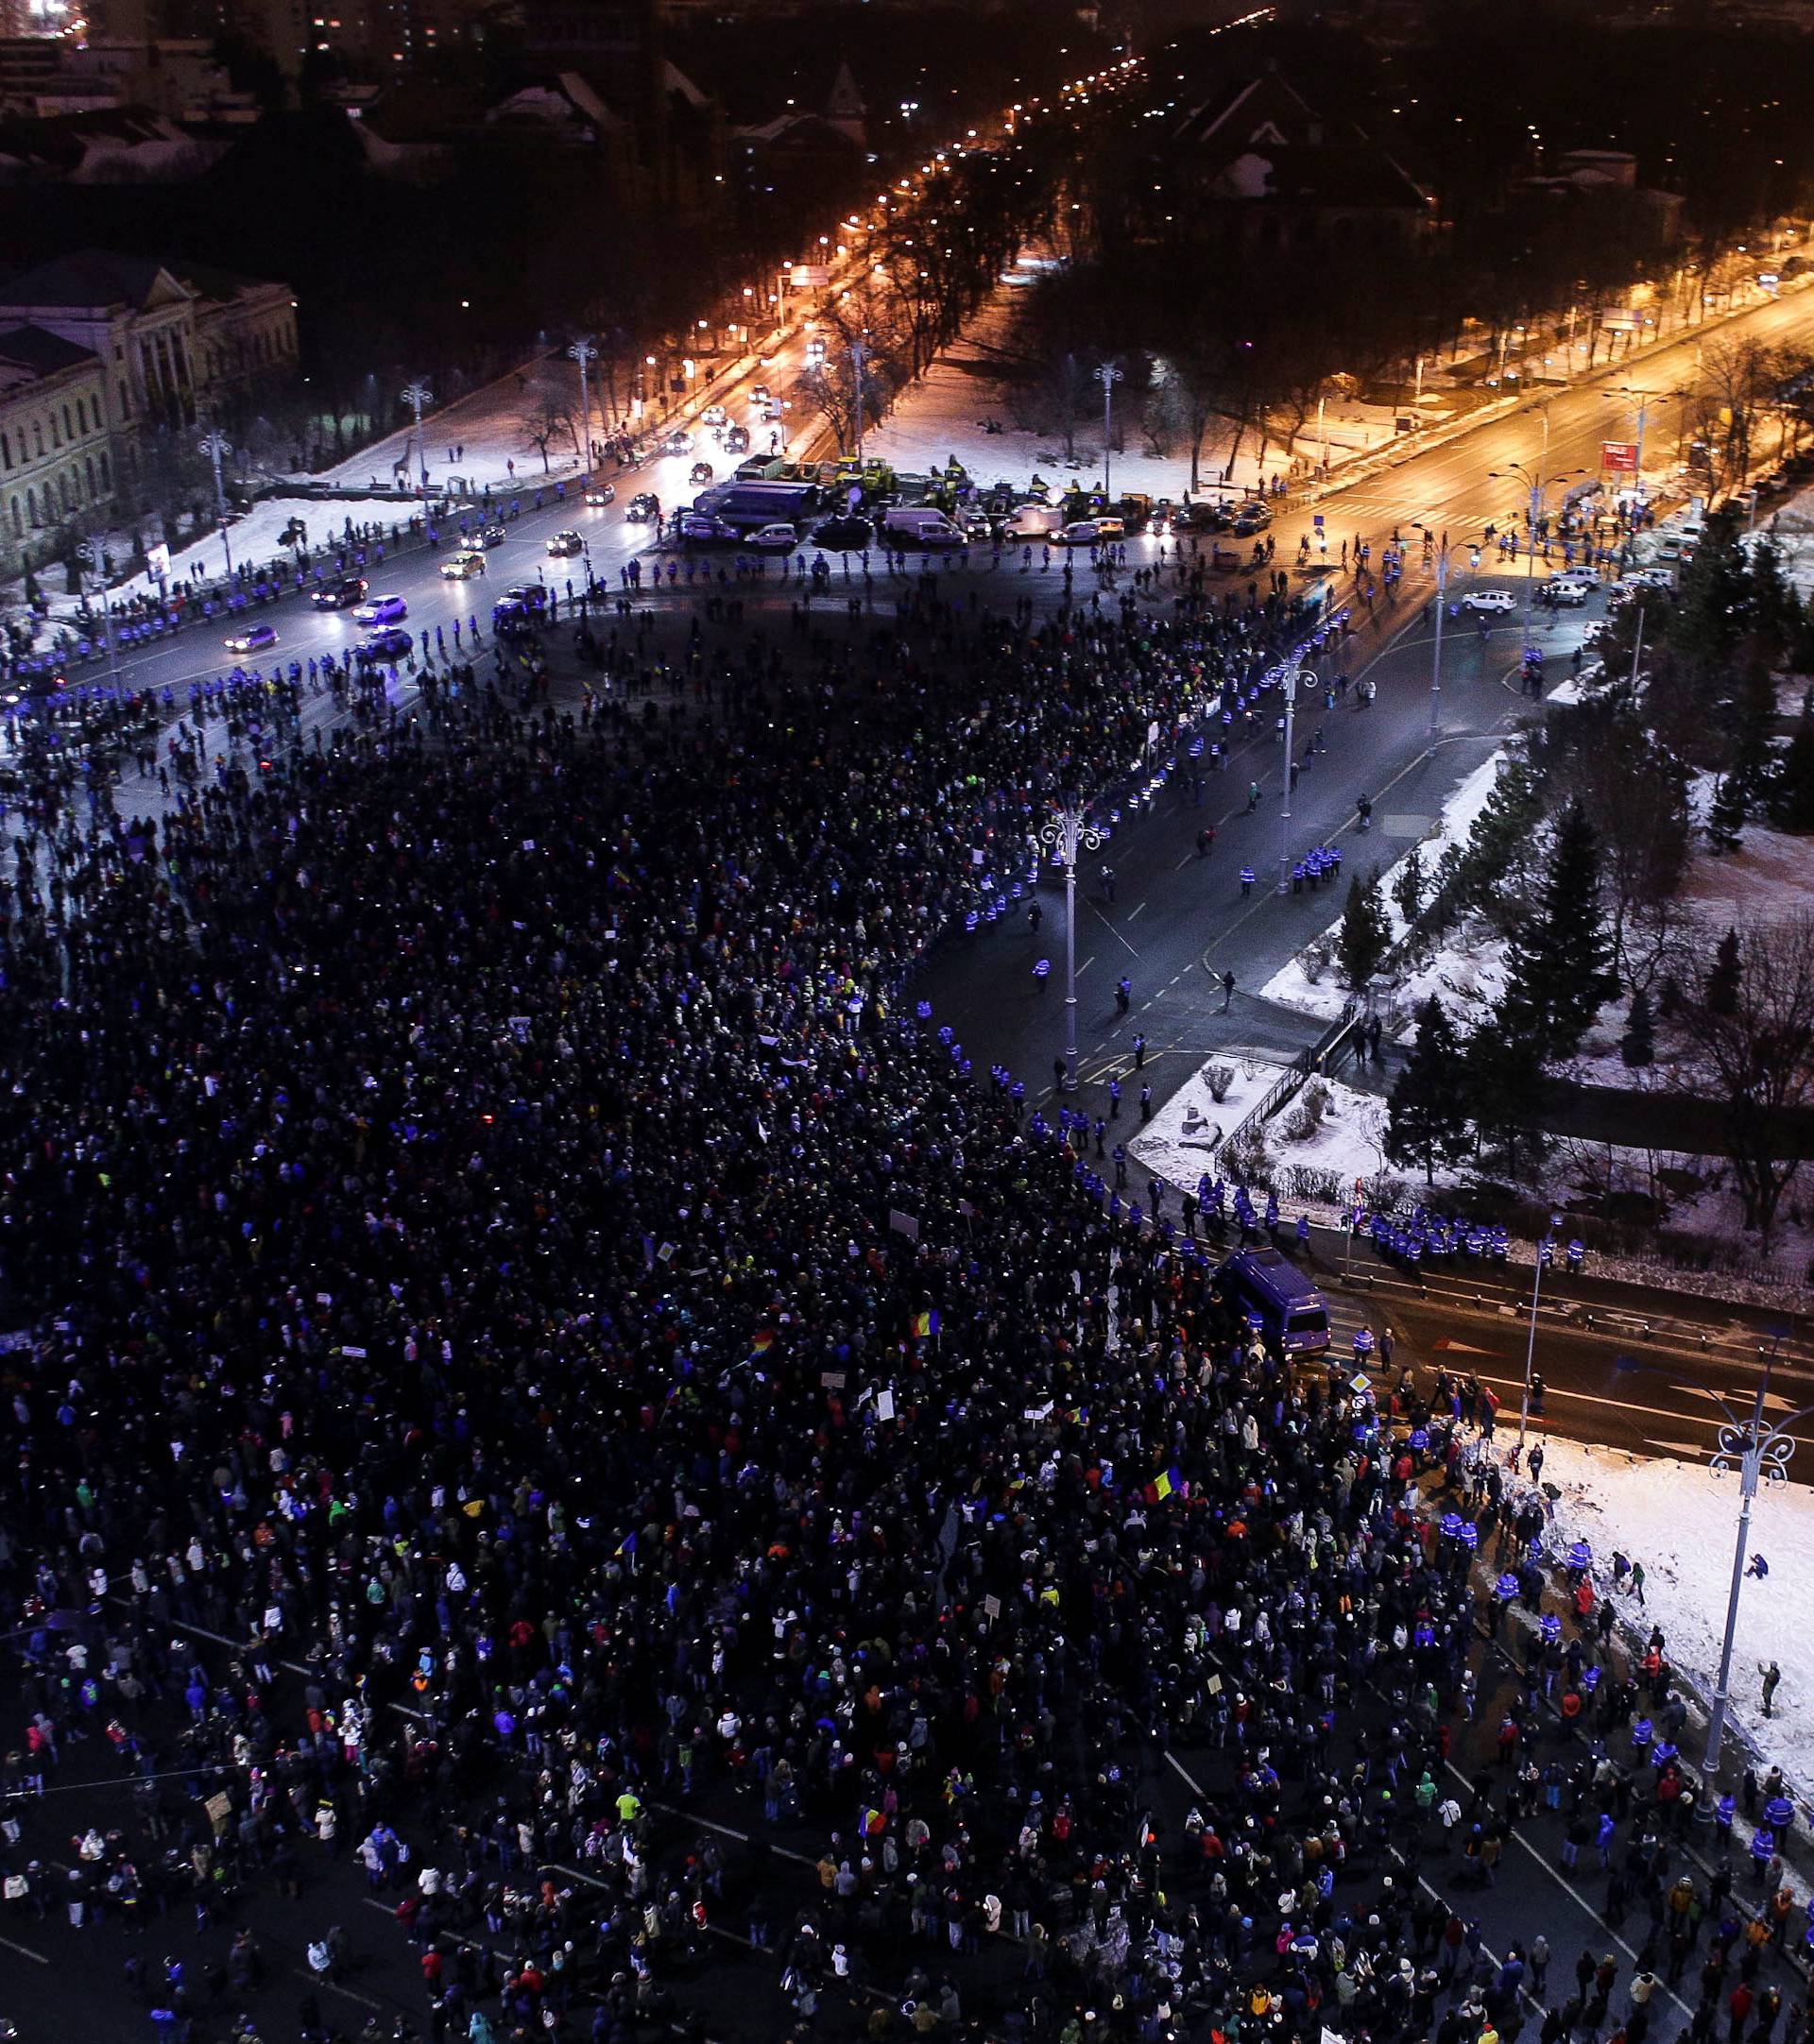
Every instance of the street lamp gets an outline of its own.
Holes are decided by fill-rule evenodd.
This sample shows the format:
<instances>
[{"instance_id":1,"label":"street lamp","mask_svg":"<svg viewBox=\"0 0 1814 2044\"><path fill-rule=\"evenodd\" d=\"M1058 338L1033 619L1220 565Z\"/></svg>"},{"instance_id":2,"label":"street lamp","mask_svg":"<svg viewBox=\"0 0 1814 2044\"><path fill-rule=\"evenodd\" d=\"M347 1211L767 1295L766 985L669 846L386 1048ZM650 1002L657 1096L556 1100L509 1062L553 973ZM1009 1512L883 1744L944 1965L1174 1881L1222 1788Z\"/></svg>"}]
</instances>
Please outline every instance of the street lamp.
<instances>
[{"instance_id":1,"label":"street lamp","mask_svg":"<svg viewBox=\"0 0 1814 2044\"><path fill-rule=\"evenodd\" d=\"M854 451L860 482L863 468L863 451L865 405L864 374L864 336L859 333L849 345L853 369Z\"/></svg>"},{"instance_id":2,"label":"street lamp","mask_svg":"<svg viewBox=\"0 0 1814 2044\"><path fill-rule=\"evenodd\" d=\"M1741 1501L1720 1669L1709 1721L1704 1770L1709 1779L1717 1779L1728 1710L1731 1666L1739 1597L1746 1565L1751 1510L1761 1482L1787 1481L1787 1468L1796 1447L1789 1429L1814 1412L1813 1404L1766 1424L1765 1412L1771 1373L1785 1329L1773 1329L1751 1414L1741 1420L1719 1394L1709 1392L1725 1415L1709 1465L1717 1474L1738 1471Z\"/></svg>"},{"instance_id":3,"label":"street lamp","mask_svg":"<svg viewBox=\"0 0 1814 2044\"><path fill-rule=\"evenodd\" d=\"M232 572L230 543L227 537L227 509L225 501L222 467L223 458L232 451L231 445L217 427L214 427L200 439L199 448L212 461L216 498L217 520L225 556L227 576L231 579Z\"/></svg>"},{"instance_id":4,"label":"street lamp","mask_svg":"<svg viewBox=\"0 0 1814 2044\"><path fill-rule=\"evenodd\" d=\"M1534 1274L1529 1335L1520 1407L1519 1446L1521 1452L1527 1439L1538 1312L1545 1249L1552 1246L1556 1234L1564 1224L1563 1216L1552 1214L1549 1231L1538 1247Z\"/></svg>"},{"instance_id":5,"label":"street lamp","mask_svg":"<svg viewBox=\"0 0 1814 2044\"><path fill-rule=\"evenodd\" d=\"M1431 684L1430 730L1432 741L1441 734L1441 663L1449 555L1452 544L1445 539L1436 548L1437 575L1435 633ZM1434 543L1437 537L1430 526L1420 523L1414 527Z\"/></svg>"},{"instance_id":6,"label":"street lamp","mask_svg":"<svg viewBox=\"0 0 1814 2044\"><path fill-rule=\"evenodd\" d=\"M428 479L425 443L422 436L422 416L424 409L433 404L433 393L422 379L415 379L402 392L402 400L411 405L413 409L420 471L420 490L424 500L427 494Z\"/></svg>"},{"instance_id":7,"label":"street lamp","mask_svg":"<svg viewBox=\"0 0 1814 2044\"><path fill-rule=\"evenodd\" d=\"M1056 850L1065 869L1067 911L1066 939L1066 1092L1074 1092L1077 1087L1077 1067L1075 968L1075 892L1077 857L1081 848L1095 852L1105 841L1105 833L1087 820L1087 809L1078 793L1069 792L1038 833L1041 842Z\"/></svg>"},{"instance_id":8,"label":"street lamp","mask_svg":"<svg viewBox=\"0 0 1814 2044\"><path fill-rule=\"evenodd\" d=\"M104 634L109 660L110 676L117 694L118 681L118 666L117 646L112 624L111 597L107 584L105 543L103 532L96 530L86 542L88 560L95 574L97 590L102 607Z\"/></svg>"},{"instance_id":9,"label":"street lamp","mask_svg":"<svg viewBox=\"0 0 1814 2044\"><path fill-rule=\"evenodd\" d=\"M1550 485L1586 473L1583 468L1547 476L1542 471L1547 463L1549 423L1548 406L1542 412L1543 437L1541 457L1535 468L1524 463L1511 463L1502 470L1489 471L1490 480L1511 479L1519 482L1529 492L1526 542L1527 561L1527 582L1524 609L1524 626L1527 644L1532 634L1534 595L1534 568L1538 523L1542 517L1545 495Z\"/></svg>"},{"instance_id":10,"label":"street lamp","mask_svg":"<svg viewBox=\"0 0 1814 2044\"><path fill-rule=\"evenodd\" d=\"M1300 687L1316 687L1319 679L1309 669L1283 664L1269 671L1263 678L1265 686L1280 686L1285 691L1285 722L1278 892L1282 895L1290 892L1292 767L1293 745L1295 694Z\"/></svg>"},{"instance_id":11,"label":"street lamp","mask_svg":"<svg viewBox=\"0 0 1814 2044\"><path fill-rule=\"evenodd\" d=\"M581 394L581 428L582 471L589 474L590 466L590 402L588 377L588 365L597 359L599 350L595 342L589 337L581 336L571 343L567 350L568 356L577 364Z\"/></svg>"},{"instance_id":12,"label":"street lamp","mask_svg":"<svg viewBox=\"0 0 1814 2044\"><path fill-rule=\"evenodd\" d=\"M1112 394L1114 385L1122 380L1123 372L1116 362L1112 360L1104 362L1092 374L1104 388L1104 495L1105 511L1112 501L1109 487L1110 476L1112 417Z\"/></svg>"}]
</instances>

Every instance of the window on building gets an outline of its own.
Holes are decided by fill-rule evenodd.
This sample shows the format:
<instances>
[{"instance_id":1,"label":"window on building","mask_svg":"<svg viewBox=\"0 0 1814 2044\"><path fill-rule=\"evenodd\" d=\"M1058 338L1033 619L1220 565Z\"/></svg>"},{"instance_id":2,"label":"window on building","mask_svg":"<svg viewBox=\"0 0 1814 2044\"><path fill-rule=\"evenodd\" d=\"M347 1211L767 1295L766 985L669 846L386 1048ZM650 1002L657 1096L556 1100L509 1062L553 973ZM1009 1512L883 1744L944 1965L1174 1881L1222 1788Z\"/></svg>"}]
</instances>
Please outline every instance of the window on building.
<instances>
[{"instance_id":1,"label":"window on building","mask_svg":"<svg viewBox=\"0 0 1814 2044\"><path fill-rule=\"evenodd\" d=\"M104 451L99 457L99 468L103 491L111 491L111 486L108 454Z\"/></svg>"},{"instance_id":2,"label":"window on building","mask_svg":"<svg viewBox=\"0 0 1814 2044\"><path fill-rule=\"evenodd\" d=\"M36 529L40 523L35 487L27 490L27 502L30 526Z\"/></svg>"},{"instance_id":3,"label":"window on building","mask_svg":"<svg viewBox=\"0 0 1814 2044\"><path fill-rule=\"evenodd\" d=\"M3 463L6 469L10 470L14 465L9 435L4 432L0 432L0 463Z\"/></svg>"},{"instance_id":4,"label":"window on building","mask_svg":"<svg viewBox=\"0 0 1814 2044\"><path fill-rule=\"evenodd\" d=\"M66 402L62 407L62 420L65 436L73 441L76 436L70 406Z\"/></svg>"},{"instance_id":5,"label":"window on building","mask_svg":"<svg viewBox=\"0 0 1814 2044\"><path fill-rule=\"evenodd\" d=\"M14 537L22 537L25 529L20 499L15 495L10 499L10 514Z\"/></svg>"},{"instance_id":6,"label":"window on building","mask_svg":"<svg viewBox=\"0 0 1814 2044\"><path fill-rule=\"evenodd\" d=\"M130 420L131 413L128 382L123 378L118 381L118 402L120 417L123 424Z\"/></svg>"},{"instance_id":7,"label":"window on building","mask_svg":"<svg viewBox=\"0 0 1814 2044\"><path fill-rule=\"evenodd\" d=\"M93 456L84 456L84 465L88 495L92 500L96 494L95 470Z\"/></svg>"}]
</instances>

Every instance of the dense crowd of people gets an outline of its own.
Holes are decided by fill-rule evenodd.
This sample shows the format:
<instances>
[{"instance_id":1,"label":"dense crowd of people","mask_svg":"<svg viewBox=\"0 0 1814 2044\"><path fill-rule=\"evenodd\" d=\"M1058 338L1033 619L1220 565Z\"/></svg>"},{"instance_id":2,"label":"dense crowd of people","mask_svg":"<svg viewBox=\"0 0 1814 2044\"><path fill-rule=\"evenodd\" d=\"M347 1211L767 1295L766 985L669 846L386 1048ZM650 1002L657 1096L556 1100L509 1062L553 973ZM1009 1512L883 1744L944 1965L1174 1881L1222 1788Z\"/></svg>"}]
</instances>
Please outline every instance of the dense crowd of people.
<instances>
[{"instance_id":1,"label":"dense crowd of people","mask_svg":"<svg viewBox=\"0 0 1814 2044\"><path fill-rule=\"evenodd\" d=\"M221 775L159 825L26 803L18 866L83 874L79 895L20 889L0 939L0 1268L34 1324L5 1363L0 1620L25 1668L1 1857L13 1907L91 1925L191 1909L208 1925L251 1882L303 1894L316 1859L355 1855L419 1947L433 2036L626 2039L686 2010L683 1975L726 1930L776 1955L752 2030L1055 2036L1063 2044L1359 2036L1452 2044L1645 2034L1650 1998L1595 1953L1547 1987L1544 1940L1497 1955L1413 1871L1453 1835L1480 1879L1540 1803L1589 1825L1631 1910L1674 1911L1681 1847L1655 1816L1663 1764L1549 1748L1541 1654L1513 1701L1509 1767L1450 1796L1450 1725L1475 1707L1473 1554L1500 1508L1485 1462L1450 1466L1459 1532L1412 1507L1417 1473L1465 1431L1439 1388L1394 1391L1417 1445L1349 1371L1288 1373L1215 1288L1213 1252L1121 1204L1067 1137L917 1010L913 969L1005 876L1028 873L1053 797L1113 788L1157 723L1167 744L1233 710L1285 630L1279 607L999 619L933 590L850 638L694 634L666 658L625 641L625 670L693 711L648 722L618 692L576 719L487 683L318 753L286 732L265 773ZM32 1787L107 1753L145 1781L115 1831L83 1838L65 1875L36 1855ZM1720 1882L1692 1887L1686 1947L1735 2044L1771 1986ZM199 1967L135 1956L132 1981L161 2034L209 2023L258 1972L246 1940L214 2001ZM300 2036L334 2035L345 1931L311 1921ZM1182 1826L1158 1815L1158 1765L1176 1747L1196 1797ZM755 1838L747 1852L691 1820L712 1810Z\"/></svg>"}]
</instances>

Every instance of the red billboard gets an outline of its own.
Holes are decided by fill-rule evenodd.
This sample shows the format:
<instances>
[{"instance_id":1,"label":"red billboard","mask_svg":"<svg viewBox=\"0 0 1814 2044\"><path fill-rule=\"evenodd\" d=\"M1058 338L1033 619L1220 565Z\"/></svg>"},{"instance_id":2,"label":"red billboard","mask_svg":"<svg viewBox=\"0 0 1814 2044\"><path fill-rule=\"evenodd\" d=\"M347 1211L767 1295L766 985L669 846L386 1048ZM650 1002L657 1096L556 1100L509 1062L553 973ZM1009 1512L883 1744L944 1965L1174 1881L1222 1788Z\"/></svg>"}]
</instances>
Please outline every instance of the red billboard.
<instances>
[{"instance_id":1,"label":"red billboard","mask_svg":"<svg viewBox=\"0 0 1814 2044\"><path fill-rule=\"evenodd\" d=\"M1609 473L1636 475L1638 468L1638 451L1635 443L1620 442L1602 442L1601 469Z\"/></svg>"}]
</instances>

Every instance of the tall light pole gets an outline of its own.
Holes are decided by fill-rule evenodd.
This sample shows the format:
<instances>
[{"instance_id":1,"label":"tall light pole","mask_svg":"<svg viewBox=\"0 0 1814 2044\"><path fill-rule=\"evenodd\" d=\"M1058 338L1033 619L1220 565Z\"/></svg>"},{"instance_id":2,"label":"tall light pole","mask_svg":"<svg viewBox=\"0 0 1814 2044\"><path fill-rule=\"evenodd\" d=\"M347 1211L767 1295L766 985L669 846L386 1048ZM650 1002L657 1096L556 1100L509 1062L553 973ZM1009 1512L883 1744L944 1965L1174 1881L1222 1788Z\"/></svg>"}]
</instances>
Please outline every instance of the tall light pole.
<instances>
[{"instance_id":1,"label":"tall light pole","mask_svg":"<svg viewBox=\"0 0 1814 2044\"><path fill-rule=\"evenodd\" d=\"M1436 554L1437 569L1436 615L1431 687L1430 731L1432 740L1441 734L1441 668L1450 543L1445 540L1438 544ZM1420 523L1415 527L1432 540L1437 537L1429 526Z\"/></svg>"},{"instance_id":2,"label":"tall light pole","mask_svg":"<svg viewBox=\"0 0 1814 2044\"><path fill-rule=\"evenodd\" d=\"M1075 792L1067 794L1038 834L1042 843L1056 849L1065 867L1067 911L1066 939L1066 1092L1075 1092L1077 1085L1075 928L1075 894L1077 859L1080 849L1098 850L1104 842L1104 832L1087 821L1087 807Z\"/></svg>"},{"instance_id":3,"label":"tall light pole","mask_svg":"<svg viewBox=\"0 0 1814 2044\"><path fill-rule=\"evenodd\" d=\"M860 333L852 340L850 347L853 373L854 452L861 483L865 404L864 374L864 337Z\"/></svg>"},{"instance_id":4,"label":"tall light pole","mask_svg":"<svg viewBox=\"0 0 1814 2044\"><path fill-rule=\"evenodd\" d=\"M1742 1419L1720 1398L1709 1392L1725 1415L1709 1465L1717 1474L1737 1471L1740 1477L1740 1508L1720 1668L1709 1720L1704 1769L1708 1779L1717 1779L1729 1704L1731 1666L1739 1597L1745 1572L1752 1507L1761 1482L1787 1481L1787 1468L1796 1447L1790 1429L1814 1411L1811 1405L1766 1423L1765 1410L1771 1370L1785 1329L1774 1329L1750 1416Z\"/></svg>"},{"instance_id":5,"label":"tall light pole","mask_svg":"<svg viewBox=\"0 0 1814 2044\"><path fill-rule=\"evenodd\" d=\"M588 366L598 357L597 344L588 336L581 336L571 343L567 350L568 356L577 364L581 395L581 429L582 474L590 474L591 455L590 430L590 398L588 377Z\"/></svg>"},{"instance_id":6,"label":"tall light pole","mask_svg":"<svg viewBox=\"0 0 1814 2044\"><path fill-rule=\"evenodd\" d=\"M1527 1439L1541 1282L1544 1266L1544 1248L1553 1245L1556 1234L1563 1225L1563 1217L1552 1214L1549 1231L1538 1246L1534 1273L1529 1334L1520 1407L1519 1446L1521 1451Z\"/></svg>"},{"instance_id":7,"label":"tall light pole","mask_svg":"<svg viewBox=\"0 0 1814 2044\"><path fill-rule=\"evenodd\" d=\"M87 541L90 563L94 572L103 614L103 626L109 662L110 677L117 694L118 677L117 647L111 621L111 605L107 584L105 544L103 532L96 530Z\"/></svg>"},{"instance_id":8,"label":"tall light pole","mask_svg":"<svg viewBox=\"0 0 1814 2044\"><path fill-rule=\"evenodd\" d=\"M433 403L433 392L422 379L415 379L402 392L402 400L411 405L414 414L420 476L420 493L425 500L427 494L428 479L425 443L422 436L422 417L424 409Z\"/></svg>"},{"instance_id":9,"label":"tall light pole","mask_svg":"<svg viewBox=\"0 0 1814 2044\"><path fill-rule=\"evenodd\" d=\"M1101 364L1092 373L1104 389L1104 495L1105 511L1112 501L1110 489L1112 422L1112 396L1114 385L1122 380L1123 372L1116 362L1112 360Z\"/></svg>"},{"instance_id":10,"label":"tall light pole","mask_svg":"<svg viewBox=\"0 0 1814 2044\"><path fill-rule=\"evenodd\" d=\"M1527 644L1533 629L1534 569L1538 533L1546 493L1549 486L1587 472L1583 468L1549 476L1543 472L1547 462L1549 420L1547 405L1542 412L1543 431L1542 453L1537 467L1520 463L1508 464L1504 469L1489 472L1489 479L1515 479L1529 492L1526 541L1527 566L1524 611L1524 628Z\"/></svg>"},{"instance_id":11,"label":"tall light pole","mask_svg":"<svg viewBox=\"0 0 1814 2044\"><path fill-rule=\"evenodd\" d=\"M209 455L212 461L216 499L217 521L225 556L227 576L231 578L232 571L230 543L227 537L227 509L225 498L222 465L224 457L232 451L231 445L217 427L214 427L199 440L200 451Z\"/></svg>"},{"instance_id":12,"label":"tall light pole","mask_svg":"<svg viewBox=\"0 0 1814 2044\"><path fill-rule=\"evenodd\" d=\"M1281 686L1285 694L1284 758L1282 768L1281 831L1277 893L1282 895L1290 892L1292 801L1292 772L1293 746L1295 695L1300 686L1315 686L1318 678L1308 669L1283 664L1270 671L1265 678L1268 684Z\"/></svg>"}]
</instances>

